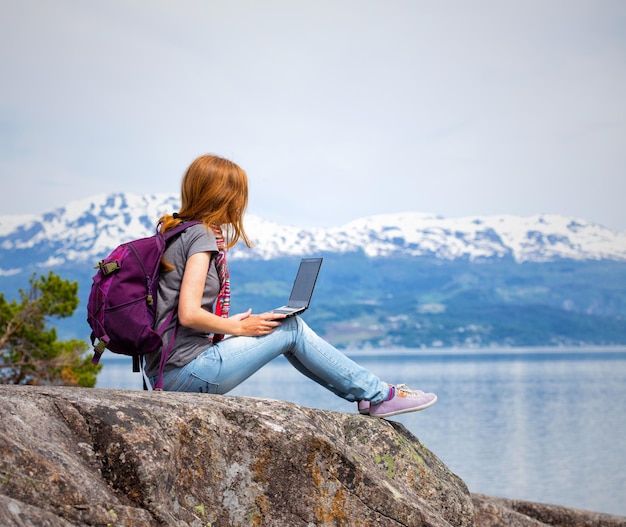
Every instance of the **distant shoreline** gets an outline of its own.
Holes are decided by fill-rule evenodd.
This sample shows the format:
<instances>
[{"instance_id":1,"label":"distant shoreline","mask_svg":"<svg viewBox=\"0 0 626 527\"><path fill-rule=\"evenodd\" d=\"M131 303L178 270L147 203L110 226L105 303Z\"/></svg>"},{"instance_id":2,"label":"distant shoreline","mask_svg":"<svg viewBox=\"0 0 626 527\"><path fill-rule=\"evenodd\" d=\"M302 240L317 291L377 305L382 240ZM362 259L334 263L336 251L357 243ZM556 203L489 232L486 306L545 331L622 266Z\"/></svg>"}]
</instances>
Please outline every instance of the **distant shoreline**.
<instances>
[{"instance_id":1,"label":"distant shoreline","mask_svg":"<svg viewBox=\"0 0 626 527\"><path fill-rule=\"evenodd\" d=\"M388 356L489 356L538 355L542 356L555 354L562 355L574 355L578 356L588 354L626 354L626 346L557 346L519 347L499 347L471 348L381 348L357 350L342 350L346 355L357 357L379 356L383 354Z\"/></svg>"},{"instance_id":2,"label":"distant shoreline","mask_svg":"<svg viewBox=\"0 0 626 527\"><path fill-rule=\"evenodd\" d=\"M475 357L498 356L502 357L525 356L544 356L556 355L564 357L569 355L577 357L584 355L589 355L595 358L602 354L611 355L626 355L626 346L583 346L577 347L555 346L539 346L537 347L515 347L505 348L495 347L473 348L388 348L354 349L341 349L343 353L350 357L405 357L469 357ZM132 358L113 353L107 350L103 356L104 363L130 363Z\"/></svg>"}]
</instances>

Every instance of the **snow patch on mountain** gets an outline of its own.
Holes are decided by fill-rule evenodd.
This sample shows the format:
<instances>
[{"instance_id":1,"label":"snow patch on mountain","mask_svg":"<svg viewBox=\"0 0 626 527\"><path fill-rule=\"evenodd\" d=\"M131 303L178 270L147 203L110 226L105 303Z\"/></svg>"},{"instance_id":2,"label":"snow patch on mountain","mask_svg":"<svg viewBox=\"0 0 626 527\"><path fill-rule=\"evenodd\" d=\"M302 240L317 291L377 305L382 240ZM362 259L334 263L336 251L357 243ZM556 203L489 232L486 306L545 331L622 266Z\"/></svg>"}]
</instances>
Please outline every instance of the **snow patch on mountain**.
<instances>
[{"instance_id":1,"label":"snow patch on mountain","mask_svg":"<svg viewBox=\"0 0 626 527\"><path fill-rule=\"evenodd\" d=\"M398 255L421 257L426 256L449 260L462 258L472 261L509 258L519 262L533 261L539 262L565 258L580 260L626 260L626 232L618 232L584 220L557 215L538 215L525 217L506 215L449 218L417 212L408 212L372 216L358 219L341 226L326 228L302 228L274 223L253 215L246 216L246 230L256 246L251 249L239 245L232 250L233 257L269 259L285 256L298 256L325 253L346 253L359 251L370 257L387 257ZM70 202L65 206L41 215L0 216L0 275L14 274L18 267L9 256L18 252L22 263L59 266L64 262L98 262L120 243L153 234L158 217L179 209L178 196L169 194L147 195L116 193Z\"/></svg>"}]
</instances>

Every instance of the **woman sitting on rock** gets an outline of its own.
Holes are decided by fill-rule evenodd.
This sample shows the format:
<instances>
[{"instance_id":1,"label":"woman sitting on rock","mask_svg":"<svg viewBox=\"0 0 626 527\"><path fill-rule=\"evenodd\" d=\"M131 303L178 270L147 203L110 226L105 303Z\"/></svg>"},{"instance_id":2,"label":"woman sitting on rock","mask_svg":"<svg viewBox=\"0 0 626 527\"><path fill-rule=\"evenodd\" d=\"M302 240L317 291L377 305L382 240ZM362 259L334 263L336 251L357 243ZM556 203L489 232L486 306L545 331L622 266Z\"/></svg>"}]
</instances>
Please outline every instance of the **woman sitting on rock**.
<instances>
[{"instance_id":1,"label":"woman sitting on rock","mask_svg":"<svg viewBox=\"0 0 626 527\"><path fill-rule=\"evenodd\" d=\"M189 167L182 181L180 212L160 217L160 230L165 233L183 221L194 220L202 222L191 226L171 242L164 255L163 268L159 282L156 327L164 322L171 311L174 315L164 335L164 349L174 334L175 338L164 367L163 386L164 390L226 394L274 358L283 355L301 373L346 400L358 403L359 412L376 417L384 417L425 409L436 402L436 394L408 389L406 385L389 385L347 357L312 331L299 316L290 317L272 312L253 314L252 310L228 316L230 282L226 261L226 251L241 240L250 248L250 243L243 226L243 218L248 200L248 185L246 173L235 163L213 155L205 155L196 159ZM146 356L146 372L154 386L159 373L160 357L159 352Z\"/></svg>"}]
</instances>

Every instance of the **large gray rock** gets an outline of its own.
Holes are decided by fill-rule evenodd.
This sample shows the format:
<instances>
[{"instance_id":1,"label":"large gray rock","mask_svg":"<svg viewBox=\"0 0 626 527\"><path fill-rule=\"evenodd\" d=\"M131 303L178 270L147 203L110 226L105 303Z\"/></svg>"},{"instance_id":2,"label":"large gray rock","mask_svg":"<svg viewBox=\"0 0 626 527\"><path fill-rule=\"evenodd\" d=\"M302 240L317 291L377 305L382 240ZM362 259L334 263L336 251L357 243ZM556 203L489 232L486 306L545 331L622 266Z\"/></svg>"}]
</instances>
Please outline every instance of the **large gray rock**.
<instances>
[{"instance_id":1,"label":"large gray rock","mask_svg":"<svg viewBox=\"0 0 626 527\"><path fill-rule=\"evenodd\" d=\"M413 526L473 525L473 506L466 486L441 461L400 425L367 417L309 409L284 402L245 398L159 392L117 391L52 387L4 387L0 387L2 475L1 525L119 525L270 526L348 525Z\"/></svg>"},{"instance_id":2,"label":"large gray rock","mask_svg":"<svg viewBox=\"0 0 626 527\"><path fill-rule=\"evenodd\" d=\"M305 408L285 402L260 399L189 394L48 387L0 386L0 525L8 527L115 526L330 526L475 526L539 526L549 516L513 510L505 501L470 495L464 483L400 424L361 416ZM599 515L611 523L598 523L598 516L588 515L595 523L575 524L614 527L625 519ZM566 523L547 523L551 525L574 525Z\"/></svg>"}]
</instances>

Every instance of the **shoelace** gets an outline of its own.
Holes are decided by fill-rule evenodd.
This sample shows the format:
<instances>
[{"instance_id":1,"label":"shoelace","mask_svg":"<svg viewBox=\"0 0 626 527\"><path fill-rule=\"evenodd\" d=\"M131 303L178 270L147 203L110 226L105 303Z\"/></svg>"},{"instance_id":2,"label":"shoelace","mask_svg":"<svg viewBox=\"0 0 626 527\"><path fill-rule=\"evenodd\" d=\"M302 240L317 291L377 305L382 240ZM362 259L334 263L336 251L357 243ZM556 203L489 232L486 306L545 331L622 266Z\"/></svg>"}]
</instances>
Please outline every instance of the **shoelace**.
<instances>
[{"instance_id":1,"label":"shoelace","mask_svg":"<svg viewBox=\"0 0 626 527\"><path fill-rule=\"evenodd\" d=\"M396 388L397 391L402 392L408 397L416 398L424 394L425 393L421 390L411 390L408 386L408 385L403 383L397 385Z\"/></svg>"}]
</instances>

